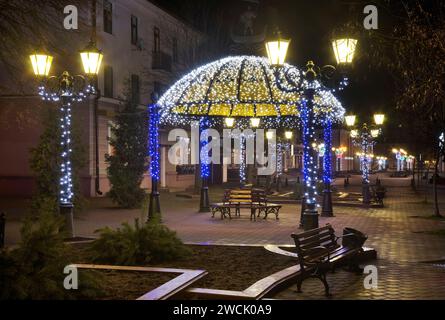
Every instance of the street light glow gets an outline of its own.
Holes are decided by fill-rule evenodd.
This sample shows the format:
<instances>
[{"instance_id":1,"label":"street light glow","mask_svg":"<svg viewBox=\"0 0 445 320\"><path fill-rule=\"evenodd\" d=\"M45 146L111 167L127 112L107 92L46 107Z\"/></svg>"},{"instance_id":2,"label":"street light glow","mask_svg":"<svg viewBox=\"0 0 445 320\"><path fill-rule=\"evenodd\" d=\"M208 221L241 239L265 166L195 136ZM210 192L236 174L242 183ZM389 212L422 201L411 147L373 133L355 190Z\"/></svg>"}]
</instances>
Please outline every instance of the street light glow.
<instances>
[{"instance_id":1,"label":"street light glow","mask_svg":"<svg viewBox=\"0 0 445 320\"><path fill-rule=\"evenodd\" d=\"M355 126L354 125L356 120L356 116L354 115L347 115L349 116L345 116L346 125L349 127Z\"/></svg>"},{"instance_id":2,"label":"street light glow","mask_svg":"<svg viewBox=\"0 0 445 320\"><path fill-rule=\"evenodd\" d=\"M374 120L376 125L382 125L384 121L385 117L385 115L383 114L374 114Z\"/></svg>"},{"instance_id":3,"label":"street light glow","mask_svg":"<svg viewBox=\"0 0 445 320\"><path fill-rule=\"evenodd\" d=\"M283 66L285 62L286 57L288 48L290 43L290 39L282 39L279 34L278 39L266 42L266 44L265 44L268 57L270 64L274 66Z\"/></svg>"},{"instance_id":4,"label":"street light glow","mask_svg":"<svg viewBox=\"0 0 445 320\"><path fill-rule=\"evenodd\" d=\"M332 45L337 63L338 64L345 64L352 63L358 40L349 38L345 38L343 39L339 39L333 40Z\"/></svg>"},{"instance_id":5,"label":"street light glow","mask_svg":"<svg viewBox=\"0 0 445 320\"><path fill-rule=\"evenodd\" d=\"M259 127L260 122L260 118L250 118L251 126L255 128Z\"/></svg>"},{"instance_id":6,"label":"street light glow","mask_svg":"<svg viewBox=\"0 0 445 320\"><path fill-rule=\"evenodd\" d=\"M41 53L36 53L29 56L30 58L34 73L37 76L48 76L51 66L53 60L53 56L48 55Z\"/></svg>"},{"instance_id":7,"label":"street light glow","mask_svg":"<svg viewBox=\"0 0 445 320\"><path fill-rule=\"evenodd\" d=\"M287 139L291 139L293 135L292 131L285 131L285 138Z\"/></svg>"},{"instance_id":8,"label":"street light glow","mask_svg":"<svg viewBox=\"0 0 445 320\"><path fill-rule=\"evenodd\" d=\"M85 73L89 75L97 75L99 71L103 57L103 55L100 50L99 50L95 47L94 43L90 42L87 46L80 54Z\"/></svg>"},{"instance_id":9,"label":"street light glow","mask_svg":"<svg viewBox=\"0 0 445 320\"><path fill-rule=\"evenodd\" d=\"M230 118L225 118L225 122L226 126L230 128L231 127L233 127L235 119L233 118L232 118L228 117Z\"/></svg>"}]
</instances>

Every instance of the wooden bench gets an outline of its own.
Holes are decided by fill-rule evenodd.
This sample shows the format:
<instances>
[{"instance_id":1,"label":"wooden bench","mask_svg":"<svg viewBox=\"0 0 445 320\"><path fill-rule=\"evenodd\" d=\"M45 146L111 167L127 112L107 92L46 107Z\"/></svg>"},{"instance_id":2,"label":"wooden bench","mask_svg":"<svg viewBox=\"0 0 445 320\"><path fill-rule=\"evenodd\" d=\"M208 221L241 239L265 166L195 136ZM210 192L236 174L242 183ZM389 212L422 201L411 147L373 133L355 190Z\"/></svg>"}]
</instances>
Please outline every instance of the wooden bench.
<instances>
[{"instance_id":1,"label":"wooden bench","mask_svg":"<svg viewBox=\"0 0 445 320\"><path fill-rule=\"evenodd\" d=\"M231 209L235 209L235 216L240 216L240 210L244 208L251 211L250 219L254 220L261 215L263 211L265 220L270 213L275 214L277 220L278 218L280 208L281 210L281 205L268 202L265 191L260 189L227 189L224 193L223 202L211 204L210 206L212 213L212 218L218 210L221 214L221 220L227 216L231 219ZM255 214L257 210L259 214Z\"/></svg>"},{"instance_id":2,"label":"wooden bench","mask_svg":"<svg viewBox=\"0 0 445 320\"><path fill-rule=\"evenodd\" d=\"M326 279L326 273L329 271L334 271L338 266L349 265L348 271L360 272L361 270L358 265L358 256L363 251L362 246L368 237L356 230L346 227L343 236L337 237L331 225L327 224L326 226L301 233L291 235L294 240L301 272L301 276L297 280L297 286L298 292L301 292L302 282L308 278L318 278L324 285L326 297L330 295L328 283ZM338 245L339 238L342 238L342 244Z\"/></svg>"}]
</instances>

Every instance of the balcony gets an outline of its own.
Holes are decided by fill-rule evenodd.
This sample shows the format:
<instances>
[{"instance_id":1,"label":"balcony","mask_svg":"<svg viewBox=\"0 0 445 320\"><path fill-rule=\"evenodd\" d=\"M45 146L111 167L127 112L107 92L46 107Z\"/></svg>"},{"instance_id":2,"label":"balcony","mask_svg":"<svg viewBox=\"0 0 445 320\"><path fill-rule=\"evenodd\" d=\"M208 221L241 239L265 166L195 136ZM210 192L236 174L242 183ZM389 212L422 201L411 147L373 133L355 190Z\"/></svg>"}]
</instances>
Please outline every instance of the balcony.
<instances>
[{"instance_id":1,"label":"balcony","mask_svg":"<svg viewBox=\"0 0 445 320\"><path fill-rule=\"evenodd\" d=\"M169 55L163 52L153 52L152 67L153 70L161 70L169 72L171 72L172 64L172 57Z\"/></svg>"}]
</instances>

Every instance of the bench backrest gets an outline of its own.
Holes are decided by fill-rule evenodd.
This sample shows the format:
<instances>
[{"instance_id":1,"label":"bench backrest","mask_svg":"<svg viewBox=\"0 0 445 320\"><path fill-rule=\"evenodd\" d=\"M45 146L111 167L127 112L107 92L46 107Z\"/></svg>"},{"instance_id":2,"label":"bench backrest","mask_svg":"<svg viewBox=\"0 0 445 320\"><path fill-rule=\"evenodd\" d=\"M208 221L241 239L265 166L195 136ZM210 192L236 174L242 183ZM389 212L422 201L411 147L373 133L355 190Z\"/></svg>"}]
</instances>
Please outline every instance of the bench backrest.
<instances>
[{"instance_id":1,"label":"bench backrest","mask_svg":"<svg viewBox=\"0 0 445 320\"><path fill-rule=\"evenodd\" d=\"M338 246L335 240L335 234L334 230L330 224L327 224L326 226L319 228L314 229L304 232L297 234L294 233L291 235L294 240L300 265L303 271L307 265L316 260L327 256L326 251L322 250L314 250L315 246L316 247L322 246L330 250Z\"/></svg>"},{"instance_id":2,"label":"bench backrest","mask_svg":"<svg viewBox=\"0 0 445 320\"><path fill-rule=\"evenodd\" d=\"M267 202L267 197L265 191L260 189L226 189L224 193L223 203L240 204L245 204L260 203L262 204Z\"/></svg>"}]
</instances>

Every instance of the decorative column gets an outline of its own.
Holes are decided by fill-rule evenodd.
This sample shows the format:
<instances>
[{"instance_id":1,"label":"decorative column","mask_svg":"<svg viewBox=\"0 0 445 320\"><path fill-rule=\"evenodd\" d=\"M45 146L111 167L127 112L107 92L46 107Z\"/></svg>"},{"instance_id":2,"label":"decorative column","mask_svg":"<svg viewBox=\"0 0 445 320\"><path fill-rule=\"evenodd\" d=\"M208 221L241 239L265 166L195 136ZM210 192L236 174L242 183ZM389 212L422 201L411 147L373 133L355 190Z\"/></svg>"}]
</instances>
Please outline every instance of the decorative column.
<instances>
[{"instance_id":1,"label":"decorative column","mask_svg":"<svg viewBox=\"0 0 445 320\"><path fill-rule=\"evenodd\" d=\"M246 137L241 132L240 137L240 161L239 172L240 182L240 186L243 187L245 186L247 180L246 173Z\"/></svg>"},{"instance_id":2,"label":"decorative column","mask_svg":"<svg viewBox=\"0 0 445 320\"><path fill-rule=\"evenodd\" d=\"M209 139L208 135L201 133L205 130L209 128L209 120L205 117L201 117L199 124L200 146L200 157L199 161L200 165L201 187L200 194L200 205L199 212L210 212L209 198L208 193L208 179L210 175L210 163L208 163L208 159L209 155L207 153L206 155L201 153L203 147L209 143L208 139Z\"/></svg>"},{"instance_id":3,"label":"decorative column","mask_svg":"<svg viewBox=\"0 0 445 320\"><path fill-rule=\"evenodd\" d=\"M332 151L332 121L328 116L325 121L324 130L324 142L325 146L323 158L323 181L324 185L323 196L323 202L321 215L331 217L333 216L332 199L331 192L332 170L331 166L332 162L332 157L331 159Z\"/></svg>"},{"instance_id":4,"label":"decorative column","mask_svg":"<svg viewBox=\"0 0 445 320\"><path fill-rule=\"evenodd\" d=\"M303 226L304 230L308 230L318 228L318 222L316 180L317 176L315 158L314 152L316 152L312 147L312 143L314 139L314 117L313 110L315 89L311 85L315 77L315 73L313 70L313 63L308 62L308 70L305 77L309 78L309 83L307 87L304 91L304 95L302 99L302 107L301 118L303 126L302 130L303 146L304 150L303 157L304 166L303 171L305 191L305 209L303 215Z\"/></svg>"},{"instance_id":5,"label":"decorative column","mask_svg":"<svg viewBox=\"0 0 445 320\"><path fill-rule=\"evenodd\" d=\"M361 146L362 150L361 160L362 170L362 187L363 205L369 205L370 203L369 179L370 159L368 152L369 152L370 140L370 134L366 125L364 125L362 136Z\"/></svg>"},{"instance_id":6,"label":"decorative column","mask_svg":"<svg viewBox=\"0 0 445 320\"><path fill-rule=\"evenodd\" d=\"M148 222L154 217L161 214L160 205L160 195L158 190L158 186L160 179L160 165L159 142L159 108L155 102L150 104L148 108L149 114L149 147L150 167L150 171L152 186L150 197L148 217Z\"/></svg>"},{"instance_id":7,"label":"decorative column","mask_svg":"<svg viewBox=\"0 0 445 320\"><path fill-rule=\"evenodd\" d=\"M68 237L74 237L73 204L73 200L74 194L73 189L71 155L72 151L71 146L71 105L69 91L64 91L61 96L61 102L62 104L60 109L61 113L61 146L62 146L60 171L59 190L59 207L60 213L65 217L65 229ZM61 82L66 81L67 87L69 82L68 78L68 74L66 74L67 77Z\"/></svg>"}]
</instances>

